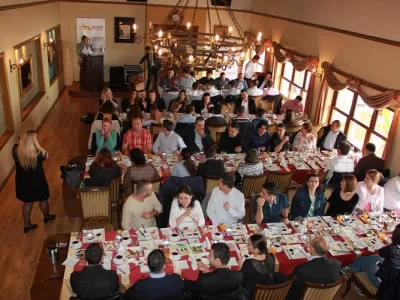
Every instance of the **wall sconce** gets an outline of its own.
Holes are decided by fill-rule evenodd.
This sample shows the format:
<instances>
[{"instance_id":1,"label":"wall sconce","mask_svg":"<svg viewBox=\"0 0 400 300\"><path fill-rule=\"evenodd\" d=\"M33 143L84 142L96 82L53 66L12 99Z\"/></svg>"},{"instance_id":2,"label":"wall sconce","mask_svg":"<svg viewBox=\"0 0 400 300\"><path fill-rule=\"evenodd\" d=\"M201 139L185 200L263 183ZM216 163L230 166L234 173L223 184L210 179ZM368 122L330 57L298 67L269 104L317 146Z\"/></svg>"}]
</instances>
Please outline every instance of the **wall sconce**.
<instances>
[{"instance_id":1,"label":"wall sconce","mask_svg":"<svg viewBox=\"0 0 400 300\"><path fill-rule=\"evenodd\" d=\"M11 74L14 71L12 70L18 69L18 71L19 71L21 67L19 66L25 61L21 58L20 57L19 62L18 64L13 64L11 63L11 59L9 59L10 71Z\"/></svg>"},{"instance_id":2,"label":"wall sconce","mask_svg":"<svg viewBox=\"0 0 400 300\"><path fill-rule=\"evenodd\" d=\"M51 39L50 37L49 42L44 42L43 45L44 49L53 45L54 42L52 38Z\"/></svg>"},{"instance_id":3,"label":"wall sconce","mask_svg":"<svg viewBox=\"0 0 400 300\"><path fill-rule=\"evenodd\" d=\"M313 71L312 69L313 75L314 77L320 79L318 80L322 81L323 74L324 72L322 68L321 72L317 72L318 70L314 68Z\"/></svg>"},{"instance_id":4,"label":"wall sconce","mask_svg":"<svg viewBox=\"0 0 400 300\"><path fill-rule=\"evenodd\" d=\"M268 45L265 49L265 51L266 55L270 55L273 56L274 54L274 52L272 46Z\"/></svg>"}]
</instances>

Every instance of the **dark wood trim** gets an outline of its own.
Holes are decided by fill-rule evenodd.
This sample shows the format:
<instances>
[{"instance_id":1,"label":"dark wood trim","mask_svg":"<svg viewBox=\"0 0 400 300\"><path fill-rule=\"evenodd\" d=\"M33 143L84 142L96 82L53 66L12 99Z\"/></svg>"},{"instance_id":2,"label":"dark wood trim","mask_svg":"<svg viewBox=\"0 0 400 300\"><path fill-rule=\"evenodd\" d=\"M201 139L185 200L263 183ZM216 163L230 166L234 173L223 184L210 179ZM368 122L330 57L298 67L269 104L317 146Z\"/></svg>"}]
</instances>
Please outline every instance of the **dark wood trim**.
<instances>
[{"instance_id":1,"label":"dark wood trim","mask_svg":"<svg viewBox=\"0 0 400 300\"><path fill-rule=\"evenodd\" d=\"M47 93L41 91L37 93L25 108L21 110L21 116L23 122L26 119L36 106L42 99L45 95Z\"/></svg>"},{"instance_id":2,"label":"dark wood trim","mask_svg":"<svg viewBox=\"0 0 400 300\"><path fill-rule=\"evenodd\" d=\"M28 3L11 5L8 5L0 7L0 11L3 11L17 9L24 8L28 7L41 5L53 3L60 2L60 0L48 0L46 1L40 1Z\"/></svg>"},{"instance_id":3,"label":"dark wood trim","mask_svg":"<svg viewBox=\"0 0 400 300\"><path fill-rule=\"evenodd\" d=\"M39 34L35 36L18 44L13 47L14 49L15 50L16 50L29 43L38 39L40 40L41 36L41 34Z\"/></svg>"},{"instance_id":4,"label":"dark wood trim","mask_svg":"<svg viewBox=\"0 0 400 300\"><path fill-rule=\"evenodd\" d=\"M1 151L11 138L14 135L15 131L7 131L3 133L0 137L0 151Z\"/></svg>"}]
</instances>

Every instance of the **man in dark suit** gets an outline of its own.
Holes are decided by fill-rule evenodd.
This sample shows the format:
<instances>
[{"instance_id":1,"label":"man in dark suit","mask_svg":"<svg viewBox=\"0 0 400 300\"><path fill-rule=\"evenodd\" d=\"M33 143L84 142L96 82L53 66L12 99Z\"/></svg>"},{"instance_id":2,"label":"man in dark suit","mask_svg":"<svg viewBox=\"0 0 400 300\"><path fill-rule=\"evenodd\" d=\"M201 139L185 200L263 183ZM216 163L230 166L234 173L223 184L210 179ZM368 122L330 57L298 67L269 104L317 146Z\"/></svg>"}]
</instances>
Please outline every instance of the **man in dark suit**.
<instances>
[{"instance_id":1,"label":"man in dark suit","mask_svg":"<svg viewBox=\"0 0 400 300\"><path fill-rule=\"evenodd\" d=\"M214 142L209 134L205 132L205 123L204 118L201 117L197 117L195 123L195 129L194 131L190 130L183 133L181 137L182 137L188 149L193 152L196 153L203 151L214 144Z\"/></svg>"},{"instance_id":2,"label":"man in dark suit","mask_svg":"<svg viewBox=\"0 0 400 300\"><path fill-rule=\"evenodd\" d=\"M375 169L381 172L383 171L385 165L385 161L375 155L376 147L373 143L369 143L367 144L366 144L363 150L364 155L359 161L355 167L354 171L354 175L356 176L358 181L362 181L365 179L365 175L367 171L371 169Z\"/></svg>"},{"instance_id":3,"label":"man in dark suit","mask_svg":"<svg viewBox=\"0 0 400 300\"><path fill-rule=\"evenodd\" d=\"M256 112L256 105L254 99L248 97L247 91L248 90L244 89L242 90L241 91L241 97L235 101L235 113L238 113L238 111L241 106L245 107L245 109L244 113L247 114L255 114Z\"/></svg>"},{"instance_id":4,"label":"man in dark suit","mask_svg":"<svg viewBox=\"0 0 400 300\"><path fill-rule=\"evenodd\" d=\"M303 294L304 286L307 281L318 284L328 284L333 283L340 278L341 264L338 260L332 259L328 259L326 255L329 249L328 243L326 241L323 237L315 237L308 245L311 256L308 262L297 266L290 277L296 277L290 289L286 299L293 300L300 299ZM276 274L275 278L279 278L281 274Z\"/></svg>"},{"instance_id":5,"label":"man in dark suit","mask_svg":"<svg viewBox=\"0 0 400 300\"><path fill-rule=\"evenodd\" d=\"M207 70L206 72L206 76L201 78L199 81L199 82L203 87L208 83L212 83L210 84L214 85L214 79L212 78L213 72L212 70Z\"/></svg>"},{"instance_id":6,"label":"man in dark suit","mask_svg":"<svg viewBox=\"0 0 400 300\"><path fill-rule=\"evenodd\" d=\"M152 48L150 46L146 46L145 49L146 53L142 58L139 63L139 65L142 65L146 60L147 62L147 68L148 74L146 86L146 90L150 89L151 82L154 76L154 88L156 88L158 83L158 76L161 65L160 61L153 52Z\"/></svg>"},{"instance_id":7,"label":"man in dark suit","mask_svg":"<svg viewBox=\"0 0 400 300\"><path fill-rule=\"evenodd\" d=\"M333 149L338 149L340 142L345 141L348 139L340 129L342 123L338 120L334 120L331 124L330 126L326 126L322 128L321 129L319 133L322 134L318 140L317 145L321 150L326 150L330 151Z\"/></svg>"},{"instance_id":8,"label":"man in dark suit","mask_svg":"<svg viewBox=\"0 0 400 300\"><path fill-rule=\"evenodd\" d=\"M166 274L166 258L163 252L159 249L152 250L147 258L150 275L148 278L139 280L125 292L124 299L128 300L151 299L178 299L184 293L184 283L180 276L176 274Z\"/></svg>"},{"instance_id":9,"label":"man in dark suit","mask_svg":"<svg viewBox=\"0 0 400 300\"><path fill-rule=\"evenodd\" d=\"M85 252L85 258L89 266L84 267L82 271L78 272L73 272L70 277L70 282L72 290L77 296L78 298L85 299L103 299L119 292L119 282L118 275L113 270L105 270L100 263L103 255L102 249L98 243L90 244Z\"/></svg>"},{"instance_id":10,"label":"man in dark suit","mask_svg":"<svg viewBox=\"0 0 400 300\"><path fill-rule=\"evenodd\" d=\"M243 274L240 272L232 272L227 265L228 265L230 258L230 250L228 245L224 243L217 243L212 245L209 255L209 259L210 267L214 269L214 271L210 271L203 263L199 262L198 265L200 272L198 279L196 282L185 280L185 290L190 293L192 293L192 299L198 299L198 297L203 296L217 299L227 294L235 293L242 285L243 279Z\"/></svg>"},{"instance_id":11,"label":"man in dark suit","mask_svg":"<svg viewBox=\"0 0 400 300\"><path fill-rule=\"evenodd\" d=\"M221 134L219 142L219 149L221 152L225 152L229 154L239 153L242 152L242 135L239 133L240 127L238 122L232 122L226 131Z\"/></svg>"},{"instance_id":12,"label":"man in dark suit","mask_svg":"<svg viewBox=\"0 0 400 300\"><path fill-rule=\"evenodd\" d=\"M225 169L223 161L215 159L216 150L212 145L211 147L205 148L204 152L206 157L205 161L200 163L199 164L197 170L197 176L202 176L203 178L207 176L214 176L218 177L223 173L225 172ZM205 179L204 182L206 182Z\"/></svg>"}]
</instances>

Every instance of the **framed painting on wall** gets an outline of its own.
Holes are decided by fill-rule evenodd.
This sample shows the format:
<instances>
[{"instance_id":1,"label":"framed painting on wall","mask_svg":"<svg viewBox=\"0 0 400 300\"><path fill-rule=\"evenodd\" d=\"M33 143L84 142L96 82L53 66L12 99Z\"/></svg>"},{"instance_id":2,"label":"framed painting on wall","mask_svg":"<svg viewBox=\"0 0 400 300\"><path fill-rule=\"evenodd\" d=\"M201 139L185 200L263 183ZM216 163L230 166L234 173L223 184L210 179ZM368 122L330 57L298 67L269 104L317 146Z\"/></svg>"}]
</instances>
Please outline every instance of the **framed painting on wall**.
<instances>
[{"instance_id":1,"label":"framed painting on wall","mask_svg":"<svg viewBox=\"0 0 400 300\"><path fill-rule=\"evenodd\" d=\"M20 65L19 75L20 95L22 97L32 88L33 84L32 56L28 56Z\"/></svg>"},{"instance_id":2,"label":"framed painting on wall","mask_svg":"<svg viewBox=\"0 0 400 300\"><path fill-rule=\"evenodd\" d=\"M116 43L134 43L135 39L135 34L133 28L134 23L135 25L135 18L121 17L115 17L114 27L115 32L114 41Z\"/></svg>"}]
</instances>

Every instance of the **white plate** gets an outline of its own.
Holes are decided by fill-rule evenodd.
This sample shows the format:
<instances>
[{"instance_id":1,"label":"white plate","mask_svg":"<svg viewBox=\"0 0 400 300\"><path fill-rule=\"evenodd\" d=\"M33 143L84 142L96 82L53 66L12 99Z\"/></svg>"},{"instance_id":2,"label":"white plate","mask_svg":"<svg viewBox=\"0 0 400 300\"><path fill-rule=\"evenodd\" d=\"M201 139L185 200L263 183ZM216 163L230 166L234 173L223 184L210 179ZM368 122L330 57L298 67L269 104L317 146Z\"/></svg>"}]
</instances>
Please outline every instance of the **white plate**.
<instances>
[{"instance_id":1,"label":"white plate","mask_svg":"<svg viewBox=\"0 0 400 300\"><path fill-rule=\"evenodd\" d=\"M175 261L179 261L181 259L181 255L176 251L177 254L176 255L172 254L175 252L170 253L170 259Z\"/></svg>"},{"instance_id":2,"label":"white plate","mask_svg":"<svg viewBox=\"0 0 400 300\"><path fill-rule=\"evenodd\" d=\"M277 253L282 252L282 250L283 250L281 245L277 244L273 244L271 248L274 248L275 249Z\"/></svg>"},{"instance_id":3,"label":"white plate","mask_svg":"<svg viewBox=\"0 0 400 300\"><path fill-rule=\"evenodd\" d=\"M70 247L73 249L80 249L82 246L82 242L78 241L74 241L72 242Z\"/></svg>"},{"instance_id":4,"label":"white plate","mask_svg":"<svg viewBox=\"0 0 400 300\"><path fill-rule=\"evenodd\" d=\"M213 235L213 239L217 241L223 240L224 238L224 236L220 233L214 233Z\"/></svg>"}]
</instances>

